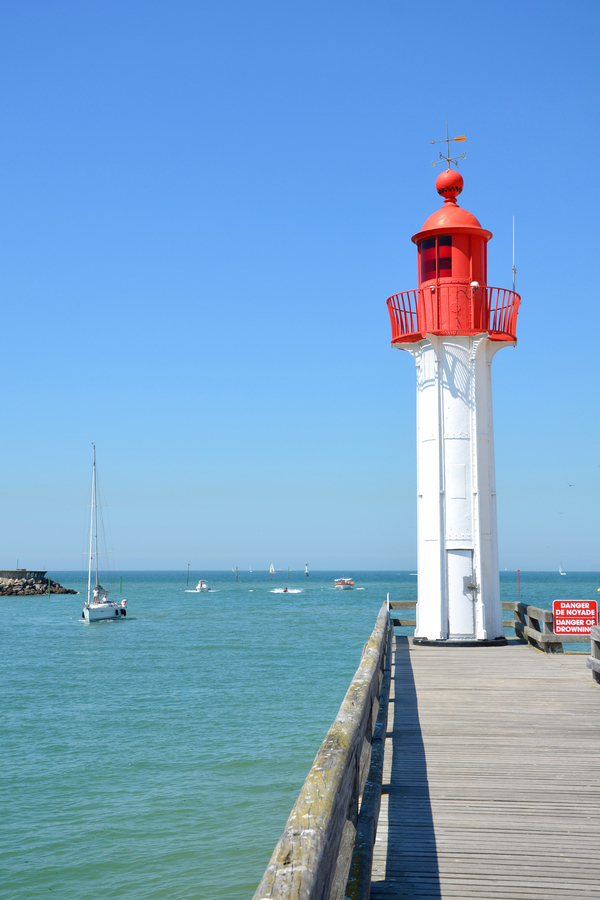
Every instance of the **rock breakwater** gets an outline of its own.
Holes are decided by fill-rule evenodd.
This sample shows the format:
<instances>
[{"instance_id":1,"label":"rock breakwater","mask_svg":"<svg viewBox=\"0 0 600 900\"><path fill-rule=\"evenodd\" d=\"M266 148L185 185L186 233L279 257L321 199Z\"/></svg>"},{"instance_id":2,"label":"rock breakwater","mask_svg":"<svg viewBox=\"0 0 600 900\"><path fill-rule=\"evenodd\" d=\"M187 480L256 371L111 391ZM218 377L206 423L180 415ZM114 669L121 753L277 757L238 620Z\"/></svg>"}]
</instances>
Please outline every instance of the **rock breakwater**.
<instances>
[{"instance_id":1,"label":"rock breakwater","mask_svg":"<svg viewBox=\"0 0 600 900\"><path fill-rule=\"evenodd\" d=\"M25 596L42 595L48 593L48 579L23 578L17 579L10 578L0 580L0 596ZM75 590L66 588L50 579L50 594L77 594Z\"/></svg>"}]
</instances>

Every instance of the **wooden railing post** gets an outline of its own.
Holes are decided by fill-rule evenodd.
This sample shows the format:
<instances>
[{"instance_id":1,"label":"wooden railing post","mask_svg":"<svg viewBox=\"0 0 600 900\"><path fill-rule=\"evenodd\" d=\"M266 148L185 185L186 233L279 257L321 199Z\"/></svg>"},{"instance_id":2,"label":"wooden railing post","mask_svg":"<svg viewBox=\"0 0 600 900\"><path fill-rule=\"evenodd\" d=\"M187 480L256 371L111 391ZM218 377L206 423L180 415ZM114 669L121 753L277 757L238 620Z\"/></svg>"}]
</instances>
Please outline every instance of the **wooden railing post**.
<instances>
[{"instance_id":1,"label":"wooden railing post","mask_svg":"<svg viewBox=\"0 0 600 900\"><path fill-rule=\"evenodd\" d=\"M527 623L529 628L541 634L542 628L541 628L539 620L533 616L530 612L528 607L527 612ZM540 645L532 636L528 635L529 642L535 645L539 650L544 650L543 646Z\"/></svg>"},{"instance_id":2,"label":"wooden railing post","mask_svg":"<svg viewBox=\"0 0 600 900\"><path fill-rule=\"evenodd\" d=\"M564 653L564 650L562 642L546 642L542 644L543 650L547 653ZM544 634L554 634L554 617L552 612L550 610L550 619L544 618L542 626L539 630Z\"/></svg>"},{"instance_id":3,"label":"wooden railing post","mask_svg":"<svg viewBox=\"0 0 600 900\"><path fill-rule=\"evenodd\" d=\"M529 642L528 641L525 631L527 624L527 605L520 602L515 602L514 608L515 630L516 637L525 643Z\"/></svg>"},{"instance_id":4,"label":"wooden railing post","mask_svg":"<svg viewBox=\"0 0 600 900\"><path fill-rule=\"evenodd\" d=\"M600 684L600 626L593 626L591 629L591 656L587 659L586 664L592 671L592 677L596 683Z\"/></svg>"},{"instance_id":5,"label":"wooden railing post","mask_svg":"<svg viewBox=\"0 0 600 900\"><path fill-rule=\"evenodd\" d=\"M572 635L566 636L558 636L553 633L553 612L518 602L515 606L515 635L521 640L530 644L545 653L563 653L563 641L572 642L577 641L577 636Z\"/></svg>"}]
</instances>

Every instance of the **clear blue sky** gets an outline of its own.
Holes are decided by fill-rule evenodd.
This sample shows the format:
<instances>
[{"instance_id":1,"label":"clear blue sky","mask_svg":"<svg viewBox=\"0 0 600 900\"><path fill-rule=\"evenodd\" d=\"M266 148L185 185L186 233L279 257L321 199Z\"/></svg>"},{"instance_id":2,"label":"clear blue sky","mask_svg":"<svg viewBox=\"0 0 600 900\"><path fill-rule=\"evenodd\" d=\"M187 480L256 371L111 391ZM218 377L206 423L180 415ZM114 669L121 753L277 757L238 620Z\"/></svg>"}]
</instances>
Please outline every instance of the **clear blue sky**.
<instances>
[{"instance_id":1,"label":"clear blue sky","mask_svg":"<svg viewBox=\"0 0 600 900\"><path fill-rule=\"evenodd\" d=\"M429 141L449 130L468 136L462 202L495 236L489 246L489 283L511 286L511 215L516 215L518 287L523 296L518 348L503 350L493 364L501 567L512 569L600 569L599 308L597 205L599 6L580 2L394 2L243 0L90 0L79 2L0 2L1 165L0 566L80 568L93 439L96 443L117 568L156 568L301 567L307 559L314 569L411 568L415 565L415 370L411 356L391 349L386 296L416 286L416 251L409 238L438 206Z\"/></svg>"}]
</instances>

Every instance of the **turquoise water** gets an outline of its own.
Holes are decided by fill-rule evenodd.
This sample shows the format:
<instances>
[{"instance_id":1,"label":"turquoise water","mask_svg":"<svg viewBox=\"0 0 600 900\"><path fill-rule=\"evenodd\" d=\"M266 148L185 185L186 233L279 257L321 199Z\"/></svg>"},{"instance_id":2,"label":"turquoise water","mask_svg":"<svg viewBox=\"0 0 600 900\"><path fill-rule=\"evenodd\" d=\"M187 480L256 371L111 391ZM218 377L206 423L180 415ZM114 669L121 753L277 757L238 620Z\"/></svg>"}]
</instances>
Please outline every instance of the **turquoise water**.
<instances>
[{"instance_id":1,"label":"turquoise water","mask_svg":"<svg viewBox=\"0 0 600 900\"><path fill-rule=\"evenodd\" d=\"M237 585L233 573L201 573L215 590L208 594L185 593L185 573L123 573L123 594L129 601L127 620L85 626L81 620L82 596L1 599L0 662L3 701L0 728L0 809L0 897L15 900L53 895L70 900L206 898L212 900L247 900L252 896L319 745L336 714L387 590L392 599L416 599L416 578L408 573L341 572L277 575L270 582L267 573L241 573ZM560 578L546 573L522 573L520 600L549 608L552 598L596 598L600 574L583 573ZM362 590L334 592L331 585L336 575L351 575ZM517 599L516 573L501 573L503 599ZM85 588L81 574L53 572L52 577L69 587ZM284 585L303 591L295 595L270 592ZM200 573L190 573L194 585Z\"/></svg>"}]
</instances>

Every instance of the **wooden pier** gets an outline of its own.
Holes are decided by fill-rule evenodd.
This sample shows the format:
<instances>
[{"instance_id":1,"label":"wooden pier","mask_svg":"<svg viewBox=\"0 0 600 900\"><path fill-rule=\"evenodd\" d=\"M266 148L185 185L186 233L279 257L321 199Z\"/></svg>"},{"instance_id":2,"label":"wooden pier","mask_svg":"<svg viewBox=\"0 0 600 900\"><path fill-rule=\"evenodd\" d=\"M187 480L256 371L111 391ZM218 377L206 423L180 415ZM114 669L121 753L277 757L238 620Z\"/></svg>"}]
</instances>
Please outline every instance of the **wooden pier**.
<instances>
[{"instance_id":1,"label":"wooden pier","mask_svg":"<svg viewBox=\"0 0 600 900\"><path fill-rule=\"evenodd\" d=\"M371 895L373 900L397 898L514 898L534 900L600 896L600 690L591 678L583 656L543 654L513 640L506 648L442 648L413 646L404 636L394 640L382 799L373 860Z\"/></svg>"},{"instance_id":2,"label":"wooden pier","mask_svg":"<svg viewBox=\"0 0 600 900\"><path fill-rule=\"evenodd\" d=\"M600 666L600 628L592 632L592 657L562 654L555 635L539 643L539 634L552 634L546 624L536 629L540 611L514 604L521 640L511 639L507 647L416 647L407 636L394 635L388 610L384 606L343 705L316 759L255 896L255 900L440 900L561 900L600 896L600 686L595 682Z\"/></svg>"}]
</instances>

